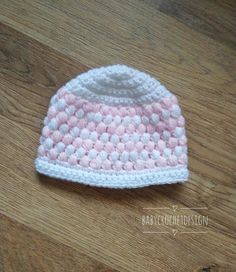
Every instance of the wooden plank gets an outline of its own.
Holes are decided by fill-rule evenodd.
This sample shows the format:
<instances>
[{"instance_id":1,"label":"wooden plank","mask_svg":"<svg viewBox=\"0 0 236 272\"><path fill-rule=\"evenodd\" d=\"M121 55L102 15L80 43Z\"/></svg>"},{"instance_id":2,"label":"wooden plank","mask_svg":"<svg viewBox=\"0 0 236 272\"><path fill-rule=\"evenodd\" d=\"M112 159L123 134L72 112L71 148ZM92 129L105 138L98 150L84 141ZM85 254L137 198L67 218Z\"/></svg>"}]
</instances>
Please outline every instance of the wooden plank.
<instances>
[{"instance_id":1,"label":"wooden plank","mask_svg":"<svg viewBox=\"0 0 236 272\"><path fill-rule=\"evenodd\" d=\"M62 244L43 234L13 220L5 216L0 214L0 238L1 242L0 251L0 271L9 272L31 272L33 271L38 272L59 271L57 272L68 271L85 271L111 272L116 270L112 269L107 266L92 259L76 250Z\"/></svg>"}]
</instances>

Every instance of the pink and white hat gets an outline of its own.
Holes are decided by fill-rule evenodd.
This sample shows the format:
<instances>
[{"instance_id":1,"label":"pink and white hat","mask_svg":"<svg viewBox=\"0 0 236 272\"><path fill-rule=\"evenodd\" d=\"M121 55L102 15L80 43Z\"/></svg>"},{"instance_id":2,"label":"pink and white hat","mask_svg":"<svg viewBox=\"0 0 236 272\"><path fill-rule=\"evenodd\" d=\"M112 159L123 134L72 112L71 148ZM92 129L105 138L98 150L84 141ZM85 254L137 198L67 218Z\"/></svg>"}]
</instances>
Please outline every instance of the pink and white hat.
<instances>
[{"instance_id":1,"label":"pink and white hat","mask_svg":"<svg viewBox=\"0 0 236 272\"><path fill-rule=\"evenodd\" d=\"M133 188L161 184L168 184L187 181L188 177L187 160L187 139L185 135L185 120L181 113L176 96L171 93L156 79L145 73L124 65L113 65L109 66L93 69L74 78L58 90L51 100L47 116L44 121L37 158L35 162L37 171L48 176L95 186L114 188Z\"/></svg>"}]
</instances>

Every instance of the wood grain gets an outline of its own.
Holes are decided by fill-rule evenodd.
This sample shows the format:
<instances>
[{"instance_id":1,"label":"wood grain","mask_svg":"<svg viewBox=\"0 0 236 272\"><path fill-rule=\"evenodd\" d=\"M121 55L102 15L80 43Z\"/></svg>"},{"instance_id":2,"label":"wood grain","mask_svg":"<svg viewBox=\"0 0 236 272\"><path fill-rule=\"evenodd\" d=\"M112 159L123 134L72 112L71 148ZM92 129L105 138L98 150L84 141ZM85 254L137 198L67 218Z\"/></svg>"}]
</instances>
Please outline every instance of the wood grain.
<instances>
[{"instance_id":1,"label":"wood grain","mask_svg":"<svg viewBox=\"0 0 236 272\"><path fill-rule=\"evenodd\" d=\"M0 182L0 271L189 271L235 271L236 235L235 189L236 165L236 67L234 2L230 1L202 1L200 5L186 1L46 1L2 1L0 3L1 24L0 29L1 36L0 55L1 64L0 85ZM34 161L43 119L46 113L50 98L61 85L76 75L93 67L111 63L125 63L153 74L178 96L187 122L187 132L189 140L189 155L191 175L189 182L183 185L161 186L131 190L114 190L94 188L77 184L62 182L35 174ZM164 234L144 234L145 228L142 224L142 216L150 214L144 207L172 207L191 208L185 211L185 215L204 215L209 217L209 225L205 234ZM208 210L195 210L190 207L206 207ZM163 215L172 211L158 211ZM168 226L164 229L171 232L172 228Z\"/></svg>"}]
</instances>

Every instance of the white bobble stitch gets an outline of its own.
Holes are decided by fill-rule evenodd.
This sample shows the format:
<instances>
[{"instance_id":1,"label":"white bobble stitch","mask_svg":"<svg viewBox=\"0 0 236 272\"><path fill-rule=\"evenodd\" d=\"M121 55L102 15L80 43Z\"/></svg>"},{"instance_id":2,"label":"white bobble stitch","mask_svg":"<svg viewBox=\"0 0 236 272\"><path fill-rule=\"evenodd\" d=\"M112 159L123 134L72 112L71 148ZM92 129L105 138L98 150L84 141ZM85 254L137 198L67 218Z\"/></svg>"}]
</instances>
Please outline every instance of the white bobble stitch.
<instances>
[{"instance_id":1,"label":"white bobble stitch","mask_svg":"<svg viewBox=\"0 0 236 272\"><path fill-rule=\"evenodd\" d=\"M149 118L145 116L143 116L142 118L142 122L145 126L146 125L149 123Z\"/></svg>"},{"instance_id":2,"label":"white bobble stitch","mask_svg":"<svg viewBox=\"0 0 236 272\"><path fill-rule=\"evenodd\" d=\"M141 123L141 117L137 115L136 114L133 118L133 121L136 126L139 126Z\"/></svg>"},{"instance_id":3,"label":"white bobble stitch","mask_svg":"<svg viewBox=\"0 0 236 272\"><path fill-rule=\"evenodd\" d=\"M136 161L138 157L138 153L136 151L132 151L131 153L130 151L130 157L131 161L135 162Z\"/></svg>"},{"instance_id":4,"label":"white bobble stitch","mask_svg":"<svg viewBox=\"0 0 236 272\"><path fill-rule=\"evenodd\" d=\"M97 155L97 151L95 149L91 149L89 152L88 157L91 159L95 159Z\"/></svg>"},{"instance_id":5,"label":"white bobble stitch","mask_svg":"<svg viewBox=\"0 0 236 272\"><path fill-rule=\"evenodd\" d=\"M115 162L117 161L119 157L119 153L115 151L111 153L111 159L114 163Z\"/></svg>"},{"instance_id":6,"label":"white bobble stitch","mask_svg":"<svg viewBox=\"0 0 236 272\"><path fill-rule=\"evenodd\" d=\"M53 145L53 142L51 138L47 138L44 142L44 144L43 144L46 150L47 149L51 149Z\"/></svg>"},{"instance_id":7,"label":"white bobble stitch","mask_svg":"<svg viewBox=\"0 0 236 272\"><path fill-rule=\"evenodd\" d=\"M121 122L121 117L119 116L115 116L114 121L116 125L119 125Z\"/></svg>"},{"instance_id":8,"label":"white bobble stitch","mask_svg":"<svg viewBox=\"0 0 236 272\"><path fill-rule=\"evenodd\" d=\"M87 118L89 122L93 121L94 119L95 114L92 112L90 112L87 114Z\"/></svg>"},{"instance_id":9,"label":"white bobble stitch","mask_svg":"<svg viewBox=\"0 0 236 272\"><path fill-rule=\"evenodd\" d=\"M57 95L53 95L50 100L51 105L52 104L55 104L56 103L58 99L57 100Z\"/></svg>"},{"instance_id":10,"label":"white bobble stitch","mask_svg":"<svg viewBox=\"0 0 236 272\"><path fill-rule=\"evenodd\" d=\"M62 98L63 99L59 99L59 100L56 104L56 109L59 111L61 111L65 109L66 103L64 99Z\"/></svg>"},{"instance_id":11,"label":"white bobble stitch","mask_svg":"<svg viewBox=\"0 0 236 272\"><path fill-rule=\"evenodd\" d=\"M151 159L158 160L160 156L160 152L158 150L154 150L152 153L151 157L153 158Z\"/></svg>"},{"instance_id":12,"label":"white bobble stitch","mask_svg":"<svg viewBox=\"0 0 236 272\"><path fill-rule=\"evenodd\" d=\"M129 116L125 116L127 117L124 117L123 123L125 127L128 127L129 126L131 122L131 118Z\"/></svg>"},{"instance_id":13,"label":"white bobble stitch","mask_svg":"<svg viewBox=\"0 0 236 272\"><path fill-rule=\"evenodd\" d=\"M65 149L65 144L63 142L59 142L56 146L57 151L60 153L64 151Z\"/></svg>"},{"instance_id":14,"label":"white bobble stitch","mask_svg":"<svg viewBox=\"0 0 236 272\"><path fill-rule=\"evenodd\" d=\"M104 162L106 160L108 155L107 152L103 151L102 150L99 154L99 156Z\"/></svg>"},{"instance_id":15,"label":"white bobble stitch","mask_svg":"<svg viewBox=\"0 0 236 272\"><path fill-rule=\"evenodd\" d=\"M65 112L70 116L74 115L74 114L76 110L75 106L71 105L65 109Z\"/></svg>"},{"instance_id":16,"label":"white bobble stitch","mask_svg":"<svg viewBox=\"0 0 236 272\"><path fill-rule=\"evenodd\" d=\"M187 152L187 146L182 146L182 151L185 155Z\"/></svg>"},{"instance_id":17,"label":"white bobble stitch","mask_svg":"<svg viewBox=\"0 0 236 272\"><path fill-rule=\"evenodd\" d=\"M104 119L104 123L107 125L111 123L113 119L112 115L107 115Z\"/></svg>"},{"instance_id":18,"label":"white bobble stitch","mask_svg":"<svg viewBox=\"0 0 236 272\"><path fill-rule=\"evenodd\" d=\"M127 162L129 159L129 153L127 151L123 151L120 158L123 163Z\"/></svg>"},{"instance_id":19,"label":"white bobble stitch","mask_svg":"<svg viewBox=\"0 0 236 272\"><path fill-rule=\"evenodd\" d=\"M72 130L70 132L70 134L73 135L71 136L75 138L79 136L80 130L78 127L76 127L72 128Z\"/></svg>"},{"instance_id":20,"label":"white bobble stitch","mask_svg":"<svg viewBox=\"0 0 236 272\"><path fill-rule=\"evenodd\" d=\"M85 154L86 152L84 148L80 147L77 151L76 154L78 159L82 158Z\"/></svg>"},{"instance_id":21,"label":"white bobble stitch","mask_svg":"<svg viewBox=\"0 0 236 272\"><path fill-rule=\"evenodd\" d=\"M159 116L156 114L152 114L151 117L151 123L155 125L159 122Z\"/></svg>"},{"instance_id":22,"label":"white bobble stitch","mask_svg":"<svg viewBox=\"0 0 236 272\"><path fill-rule=\"evenodd\" d=\"M174 133L177 138L179 138L183 135L184 131L183 128L179 127L176 127L175 132L176 133Z\"/></svg>"},{"instance_id":23,"label":"white bobble stitch","mask_svg":"<svg viewBox=\"0 0 236 272\"><path fill-rule=\"evenodd\" d=\"M135 143L137 143L139 141L140 137L138 133L133 133L131 137L132 141Z\"/></svg>"},{"instance_id":24,"label":"white bobble stitch","mask_svg":"<svg viewBox=\"0 0 236 272\"><path fill-rule=\"evenodd\" d=\"M49 125L48 125L51 130L56 130L58 126L58 124L56 118L52 118L50 122L49 121Z\"/></svg>"},{"instance_id":25,"label":"white bobble stitch","mask_svg":"<svg viewBox=\"0 0 236 272\"><path fill-rule=\"evenodd\" d=\"M48 117L45 117L43 121L43 123L45 126L48 125Z\"/></svg>"},{"instance_id":26,"label":"white bobble stitch","mask_svg":"<svg viewBox=\"0 0 236 272\"><path fill-rule=\"evenodd\" d=\"M93 131L90 135L90 139L95 142L97 141L98 137L98 135L96 131Z\"/></svg>"},{"instance_id":27,"label":"white bobble stitch","mask_svg":"<svg viewBox=\"0 0 236 272\"><path fill-rule=\"evenodd\" d=\"M65 152L68 156L73 154L75 151L75 147L72 145L68 145L65 150Z\"/></svg>"},{"instance_id":28,"label":"white bobble stitch","mask_svg":"<svg viewBox=\"0 0 236 272\"><path fill-rule=\"evenodd\" d=\"M176 156L180 156L182 153L182 147L180 146L176 146L174 152Z\"/></svg>"},{"instance_id":29,"label":"white bobble stitch","mask_svg":"<svg viewBox=\"0 0 236 272\"><path fill-rule=\"evenodd\" d=\"M150 134L146 133L145 132L142 136L142 142L146 144L148 142L150 138Z\"/></svg>"},{"instance_id":30,"label":"white bobble stitch","mask_svg":"<svg viewBox=\"0 0 236 272\"><path fill-rule=\"evenodd\" d=\"M163 109L162 112L162 117L165 121L166 120L170 117L170 112L167 110Z\"/></svg>"},{"instance_id":31,"label":"white bobble stitch","mask_svg":"<svg viewBox=\"0 0 236 272\"><path fill-rule=\"evenodd\" d=\"M152 134L152 140L156 143L160 140L160 136L159 133L156 132Z\"/></svg>"},{"instance_id":32,"label":"white bobble stitch","mask_svg":"<svg viewBox=\"0 0 236 272\"><path fill-rule=\"evenodd\" d=\"M94 115L94 120L96 123L100 123L102 121L102 117L101 112L100 114L99 112Z\"/></svg>"},{"instance_id":33,"label":"white bobble stitch","mask_svg":"<svg viewBox=\"0 0 236 272\"><path fill-rule=\"evenodd\" d=\"M62 134L66 134L69 130L69 126L66 124L62 124L59 129Z\"/></svg>"},{"instance_id":34,"label":"white bobble stitch","mask_svg":"<svg viewBox=\"0 0 236 272\"><path fill-rule=\"evenodd\" d=\"M88 129L84 128L81 132L81 134L80 135L83 140L88 139L89 138L89 134L90 134Z\"/></svg>"},{"instance_id":35,"label":"white bobble stitch","mask_svg":"<svg viewBox=\"0 0 236 272\"><path fill-rule=\"evenodd\" d=\"M76 116L79 118L82 118L84 116L84 112L81 108L80 110L76 112Z\"/></svg>"},{"instance_id":36,"label":"white bobble stitch","mask_svg":"<svg viewBox=\"0 0 236 272\"><path fill-rule=\"evenodd\" d=\"M110 140L112 143L113 144L117 144L119 141L119 137L118 136L114 134L115 135L112 135Z\"/></svg>"},{"instance_id":37,"label":"white bobble stitch","mask_svg":"<svg viewBox=\"0 0 236 272\"><path fill-rule=\"evenodd\" d=\"M163 153L165 157L169 157L171 154L171 149L167 148L165 148L163 152Z\"/></svg>"},{"instance_id":38,"label":"white bobble stitch","mask_svg":"<svg viewBox=\"0 0 236 272\"><path fill-rule=\"evenodd\" d=\"M179 106L178 105L174 105L172 109L171 114L174 118L176 118L180 117L181 113L181 110Z\"/></svg>"},{"instance_id":39,"label":"white bobble stitch","mask_svg":"<svg viewBox=\"0 0 236 272\"><path fill-rule=\"evenodd\" d=\"M163 134L163 139L164 141L168 141L171 135L172 134L168 131L164 131Z\"/></svg>"},{"instance_id":40,"label":"white bobble stitch","mask_svg":"<svg viewBox=\"0 0 236 272\"><path fill-rule=\"evenodd\" d=\"M125 134L123 134L122 138L122 142L125 143L129 141L129 136L126 132Z\"/></svg>"},{"instance_id":41,"label":"white bobble stitch","mask_svg":"<svg viewBox=\"0 0 236 272\"><path fill-rule=\"evenodd\" d=\"M147 160L148 158L148 152L146 150L142 150L144 151L141 151L140 155L143 160Z\"/></svg>"},{"instance_id":42,"label":"white bobble stitch","mask_svg":"<svg viewBox=\"0 0 236 272\"><path fill-rule=\"evenodd\" d=\"M109 140L109 134L107 133L103 133L100 137L100 141L104 143L107 143Z\"/></svg>"}]
</instances>

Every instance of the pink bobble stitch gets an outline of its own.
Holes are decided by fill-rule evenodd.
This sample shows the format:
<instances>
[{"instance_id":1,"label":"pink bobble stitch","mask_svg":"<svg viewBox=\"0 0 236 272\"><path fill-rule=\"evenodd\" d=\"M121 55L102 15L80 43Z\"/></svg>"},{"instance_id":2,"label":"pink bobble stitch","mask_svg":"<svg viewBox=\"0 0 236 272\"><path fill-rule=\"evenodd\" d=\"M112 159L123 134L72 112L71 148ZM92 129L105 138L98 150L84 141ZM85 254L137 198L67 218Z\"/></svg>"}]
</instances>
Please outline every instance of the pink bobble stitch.
<instances>
[{"instance_id":1,"label":"pink bobble stitch","mask_svg":"<svg viewBox=\"0 0 236 272\"><path fill-rule=\"evenodd\" d=\"M81 138L77 138L73 141L73 145L76 149L77 148L81 147L82 143L82 139Z\"/></svg>"},{"instance_id":2,"label":"pink bobble stitch","mask_svg":"<svg viewBox=\"0 0 236 272\"><path fill-rule=\"evenodd\" d=\"M161 122L158 122L157 126L157 130L159 133L163 131L164 129L165 131L166 125L164 122L160 121Z\"/></svg>"},{"instance_id":3,"label":"pink bobble stitch","mask_svg":"<svg viewBox=\"0 0 236 272\"><path fill-rule=\"evenodd\" d=\"M121 107L120 111L120 115L123 117L127 115L128 113L128 112L127 108L123 107Z\"/></svg>"},{"instance_id":4,"label":"pink bobble stitch","mask_svg":"<svg viewBox=\"0 0 236 272\"><path fill-rule=\"evenodd\" d=\"M119 114L118 109L114 107L111 107L110 115L111 113L113 116L117 116L115 115Z\"/></svg>"},{"instance_id":5,"label":"pink bobble stitch","mask_svg":"<svg viewBox=\"0 0 236 272\"><path fill-rule=\"evenodd\" d=\"M182 116L180 116L178 120L178 126L183 127L185 126L185 118Z\"/></svg>"},{"instance_id":6,"label":"pink bobble stitch","mask_svg":"<svg viewBox=\"0 0 236 272\"><path fill-rule=\"evenodd\" d=\"M125 148L125 145L122 143L118 143L117 145L117 149L119 152L123 152Z\"/></svg>"},{"instance_id":7,"label":"pink bobble stitch","mask_svg":"<svg viewBox=\"0 0 236 272\"><path fill-rule=\"evenodd\" d=\"M154 103L152 107L153 107L153 112L156 113L160 113L162 109L162 107L160 103Z\"/></svg>"},{"instance_id":8,"label":"pink bobble stitch","mask_svg":"<svg viewBox=\"0 0 236 272\"><path fill-rule=\"evenodd\" d=\"M133 164L131 162L127 162L127 164L126 162L124 166L125 170L131 171L133 168Z\"/></svg>"},{"instance_id":9,"label":"pink bobble stitch","mask_svg":"<svg viewBox=\"0 0 236 272\"><path fill-rule=\"evenodd\" d=\"M175 129L177 125L177 121L173 118L169 118L168 123L168 129L170 130L174 130Z\"/></svg>"},{"instance_id":10,"label":"pink bobble stitch","mask_svg":"<svg viewBox=\"0 0 236 272\"><path fill-rule=\"evenodd\" d=\"M135 149L135 145L134 142L128 141L125 145L126 150L129 151L133 151Z\"/></svg>"},{"instance_id":11,"label":"pink bobble stitch","mask_svg":"<svg viewBox=\"0 0 236 272\"><path fill-rule=\"evenodd\" d=\"M99 152L103 150L104 149L104 145L101 141L97 141L94 146L95 149L97 149L95 150Z\"/></svg>"},{"instance_id":12,"label":"pink bobble stitch","mask_svg":"<svg viewBox=\"0 0 236 272\"><path fill-rule=\"evenodd\" d=\"M122 125L118 126L118 128L116 129L116 133L119 137L120 136L124 133L125 129L123 125Z\"/></svg>"},{"instance_id":13,"label":"pink bobble stitch","mask_svg":"<svg viewBox=\"0 0 236 272\"><path fill-rule=\"evenodd\" d=\"M145 167L145 162L142 160L136 160L138 161L134 164L134 168L137 170L143 170Z\"/></svg>"},{"instance_id":14,"label":"pink bobble stitch","mask_svg":"<svg viewBox=\"0 0 236 272\"><path fill-rule=\"evenodd\" d=\"M82 99L77 99L75 103L75 107L78 109L82 108L84 103L84 100Z\"/></svg>"},{"instance_id":15,"label":"pink bobble stitch","mask_svg":"<svg viewBox=\"0 0 236 272\"><path fill-rule=\"evenodd\" d=\"M61 141L62 137L61 133L58 131L54 131L52 135L52 140L57 143L57 142Z\"/></svg>"},{"instance_id":16,"label":"pink bobble stitch","mask_svg":"<svg viewBox=\"0 0 236 272\"><path fill-rule=\"evenodd\" d=\"M40 145L38 149L38 155L41 156L45 156L45 150L43 146L44 145Z\"/></svg>"},{"instance_id":17,"label":"pink bobble stitch","mask_svg":"<svg viewBox=\"0 0 236 272\"><path fill-rule=\"evenodd\" d=\"M101 109L101 113L105 115L109 114L111 109L109 106L102 106Z\"/></svg>"},{"instance_id":18,"label":"pink bobble stitch","mask_svg":"<svg viewBox=\"0 0 236 272\"><path fill-rule=\"evenodd\" d=\"M75 116L71 116L68 121L68 125L71 127L77 126L76 125L78 121L78 120Z\"/></svg>"},{"instance_id":19,"label":"pink bobble stitch","mask_svg":"<svg viewBox=\"0 0 236 272\"><path fill-rule=\"evenodd\" d=\"M50 159L55 160L57 158L58 154L55 148L49 150L49 155Z\"/></svg>"},{"instance_id":20,"label":"pink bobble stitch","mask_svg":"<svg viewBox=\"0 0 236 272\"><path fill-rule=\"evenodd\" d=\"M78 128L82 129L86 127L87 127L87 123L85 119L80 119L78 122L77 127L78 125Z\"/></svg>"},{"instance_id":21,"label":"pink bobble stitch","mask_svg":"<svg viewBox=\"0 0 236 272\"><path fill-rule=\"evenodd\" d=\"M103 123L99 123L96 129L96 131L100 134L104 132L106 132L106 125L102 122Z\"/></svg>"},{"instance_id":22,"label":"pink bobble stitch","mask_svg":"<svg viewBox=\"0 0 236 272\"><path fill-rule=\"evenodd\" d=\"M114 146L111 142L107 142L109 143L106 143L104 148L106 152L111 153L113 150L114 152Z\"/></svg>"},{"instance_id":23,"label":"pink bobble stitch","mask_svg":"<svg viewBox=\"0 0 236 272\"><path fill-rule=\"evenodd\" d=\"M73 138L70 134L66 134L63 138L63 143L66 145L68 145L72 143L73 139Z\"/></svg>"},{"instance_id":24,"label":"pink bobble stitch","mask_svg":"<svg viewBox=\"0 0 236 272\"><path fill-rule=\"evenodd\" d=\"M65 88L63 87L59 89L58 92L59 98L63 98L67 92Z\"/></svg>"},{"instance_id":25,"label":"pink bobble stitch","mask_svg":"<svg viewBox=\"0 0 236 272\"><path fill-rule=\"evenodd\" d=\"M167 166L167 162L166 158L162 157L160 157L158 161L158 165L162 167L163 167Z\"/></svg>"},{"instance_id":26,"label":"pink bobble stitch","mask_svg":"<svg viewBox=\"0 0 236 272\"><path fill-rule=\"evenodd\" d=\"M55 117L57 114L58 113L55 107L53 106L51 106L48 111L48 117L51 118Z\"/></svg>"},{"instance_id":27,"label":"pink bobble stitch","mask_svg":"<svg viewBox=\"0 0 236 272\"><path fill-rule=\"evenodd\" d=\"M177 138L175 138L171 137L168 142L168 144L169 148L173 148L177 146L178 142Z\"/></svg>"},{"instance_id":28,"label":"pink bobble stitch","mask_svg":"<svg viewBox=\"0 0 236 272\"><path fill-rule=\"evenodd\" d=\"M110 170L112 166L110 161L109 160L105 160L102 165L102 168L105 170Z\"/></svg>"},{"instance_id":29,"label":"pink bobble stitch","mask_svg":"<svg viewBox=\"0 0 236 272\"><path fill-rule=\"evenodd\" d=\"M175 155L171 155L168 159L168 164L171 166L176 166L178 162L178 160L176 156Z\"/></svg>"},{"instance_id":30,"label":"pink bobble stitch","mask_svg":"<svg viewBox=\"0 0 236 272\"><path fill-rule=\"evenodd\" d=\"M146 168L149 168L150 169L155 167L155 161L151 159L148 159L146 162Z\"/></svg>"},{"instance_id":31,"label":"pink bobble stitch","mask_svg":"<svg viewBox=\"0 0 236 272\"><path fill-rule=\"evenodd\" d=\"M50 130L48 126L45 126L42 131L42 134L43 136L48 138L50 135Z\"/></svg>"},{"instance_id":32,"label":"pink bobble stitch","mask_svg":"<svg viewBox=\"0 0 236 272\"><path fill-rule=\"evenodd\" d=\"M93 145L93 141L89 139L88 139L83 142L83 146L87 151L91 149L92 149Z\"/></svg>"},{"instance_id":33,"label":"pink bobble stitch","mask_svg":"<svg viewBox=\"0 0 236 272\"><path fill-rule=\"evenodd\" d=\"M102 164L102 162L98 157L96 160L92 160L90 163L90 167L96 169L100 169Z\"/></svg>"},{"instance_id":34,"label":"pink bobble stitch","mask_svg":"<svg viewBox=\"0 0 236 272\"><path fill-rule=\"evenodd\" d=\"M149 116L150 115L153 113L153 110L151 105L148 105L144 106L144 113Z\"/></svg>"},{"instance_id":35,"label":"pink bobble stitch","mask_svg":"<svg viewBox=\"0 0 236 272\"><path fill-rule=\"evenodd\" d=\"M186 154L182 154L178 159L178 162L183 165L187 164L187 155Z\"/></svg>"},{"instance_id":36,"label":"pink bobble stitch","mask_svg":"<svg viewBox=\"0 0 236 272\"><path fill-rule=\"evenodd\" d=\"M94 131L96 127L95 123L93 122L89 122L87 126L87 127L90 131Z\"/></svg>"},{"instance_id":37,"label":"pink bobble stitch","mask_svg":"<svg viewBox=\"0 0 236 272\"><path fill-rule=\"evenodd\" d=\"M136 112L134 108L129 108L129 116L133 117L134 115L135 117Z\"/></svg>"},{"instance_id":38,"label":"pink bobble stitch","mask_svg":"<svg viewBox=\"0 0 236 272\"><path fill-rule=\"evenodd\" d=\"M116 125L113 121L108 127L108 129L107 129L110 134L114 134L116 131Z\"/></svg>"},{"instance_id":39,"label":"pink bobble stitch","mask_svg":"<svg viewBox=\"0 0 236 272\"><path fill-rule=\"evenodd\" d=\"M136 114L141 116L143 113L142 107L138 106L136 107L135 108Z\"/></svg>"},{"instance_id":40,"label":"pink bobble stitch","mask_svg":"<svg viewBox=\"0 0 236 272\"><path fill-rule=\"evenodd\" d=\"M163 151L165 149L166 145L166 144L163 140L159 140L157 144L159 151Z\"/></svg>"},{"instance_id":41,"label":"pink bobble stitch","mask_svg":"<svg viewBox=\"0 0 236 272\"><path fill-rule=\"evenodd\" d=\"M73 104L75 103L76 97L72 94L66 94L65 96L65 100L68 105Z\"/></svg>"},{"instance_id":42,"label":"pink bobble stitch","mask_svg":"<svg viewBox=\"0 0 236 272\"><path fill-rule=\"evenodd\" d=\"M89 165L90 160L89 160L88 156L83 156L85 157L82 157L79 163L80 165L84 167L88 167Z\"/></svg>"},{"instance_id":43,"label":"pink bobble stitch","mask_svg":"<svg viewBox=\"0 0 236 272\"><path fill-rule=\"evenodd\" d=\"M63 152L59 154L58 159L61 161L65 161L63 162L67 161L68 158L65 152Z\"/></svg>"},{"instance_id":44,"label":"pink bobble stitch","mask_svg":"<svg viewBox=\"0 0 236 272\"><path fill-rule=\"evenodd\" d=\"M61 124L66 122L68 118L67 114L65 112L62 112L58 113L57 117L56 117L59 123Z\"/></svg>"},{"instance_id":45,"label":"pink bobble stitch","mask_svg":"<svg viewBox=\"0 0 236 272\"><path fill-rule=\"evenodd\" d=\"M166 97L162 100L162 104L164 108L170 108L172 104L172 102L170 98Z\"/></svg>"},{"instance_id":46,"label":"pink bobble stitch","mask_svg":"<svg viewBox=\"0 0 236 272\"><path fill-rule=\"evenodd\" d=\"M149 134L153 134L155 131L155 127L153 125L149 124L147 126L147 131Z\"/></svg>"},{"instance_id":47,"label":"pink bobble stitch","mask_svg":"<svg viewBox=\"0 0 236 272\"><path fill-rule=\"evenodd\" d=\"M183 146L187 144L187 139L185 135L184 135L180 137L179 142L180 145Z\"/></svg>"},{"instance_id":48,"label":"pink bobble stitch","mask_svg":"<svg viewBox=\"0 0 236 272\"><path fill-rule=\"evenodd\" d=\"M154 147L155 147L155 143L150 141L148 142L146 147L149 152L153 151Z\"/></svg>"},{"instance_id":49,"label":"pink bobble stitch","mask_svg":"<svg viewBox=\"0 0 236 272\"><path fill-rule=\"evenodd\" d=\"M68 162L72 165L76 165L77 163L77 159L76 155L71 155L68 160Z\"/></svg>"},{"instance_id":50,"label":"pink bobble stitch","mask_svg":"<svg viewBox=\"0 0 236 272\"><path fill-rule=\"evenodd\" d=\"M121 171L122 169L123 164L122 163L121 161L117 161L113 166L113 169L117 171Z\"/></svg>"},{"instance_id":51,"label":"pink bobble stitch","mask_svg":"<svg viewBox=\"0 0 236 272\"><path fill-rule=\"evenodd\" d=\"M131 134L131 133L135 132L136 129L134 125L133 124L129 124L128 128L126 130L127 132Z\"/></svg>"},{"instance_id":52,"label":"pink bobble stitch","mask_svg":"<svg viewBox=\"0 0 236 272\"><path fill-rule=\"evenodd\" d=\"M178 100L176 96L174 95L172 95L171 98L172 103L177 104L178 102Z\"/></svg>"},{"instance_id":53,"label":"pink bobble stitch","mask_svg":"<svg viewBox=\"0 0 236 272\"><path fill-rule=\"evenodd\" d=\"M142 142L138 142L136 145L136 148L138 152L141 152L144 148L144 146Z\"/></svg>"},{"instance_id":54,"label":"pink bobble stitch","mask_svg":"<svg viewBox=\"0 0 236 272\"><path fill-rule=\"evenodd\" d=\"M140 134L142 134L146 132L146 127L142 124L141 123L138 127L138 129L137 129Z\"/></svg>"}]
</instances>

